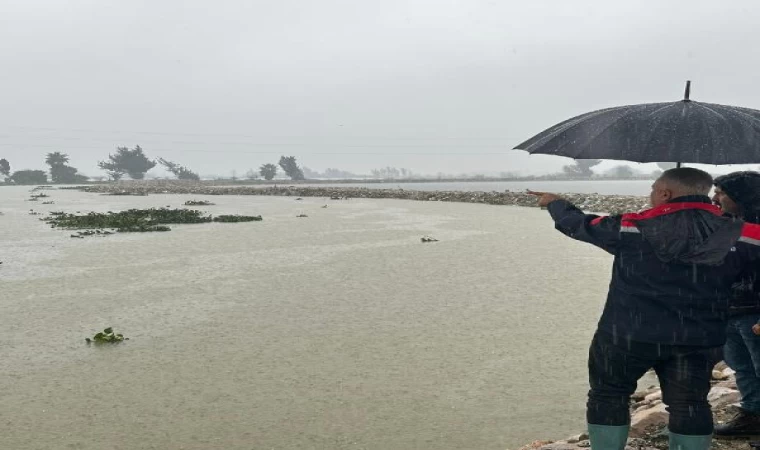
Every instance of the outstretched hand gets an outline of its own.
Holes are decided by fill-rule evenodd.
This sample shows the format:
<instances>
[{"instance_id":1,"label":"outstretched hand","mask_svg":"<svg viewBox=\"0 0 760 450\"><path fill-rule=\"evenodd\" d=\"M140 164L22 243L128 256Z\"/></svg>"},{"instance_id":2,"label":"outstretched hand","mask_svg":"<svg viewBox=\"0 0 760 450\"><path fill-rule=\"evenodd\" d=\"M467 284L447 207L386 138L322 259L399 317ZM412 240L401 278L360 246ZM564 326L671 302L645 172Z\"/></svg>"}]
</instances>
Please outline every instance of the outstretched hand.
<instances>
[{"instance_id":1,"label":"outstretched hand","mask_svg":"<svg viewBox=\"0 0 760 450\"><path fill-rule=\"evenodd\" d=\"M555 194L543 192L538 192L527 190L527 194L538 197L538 207L544 207L548 206L551 202L562 199L561 197Z\"/></svg>"}]
</instances>

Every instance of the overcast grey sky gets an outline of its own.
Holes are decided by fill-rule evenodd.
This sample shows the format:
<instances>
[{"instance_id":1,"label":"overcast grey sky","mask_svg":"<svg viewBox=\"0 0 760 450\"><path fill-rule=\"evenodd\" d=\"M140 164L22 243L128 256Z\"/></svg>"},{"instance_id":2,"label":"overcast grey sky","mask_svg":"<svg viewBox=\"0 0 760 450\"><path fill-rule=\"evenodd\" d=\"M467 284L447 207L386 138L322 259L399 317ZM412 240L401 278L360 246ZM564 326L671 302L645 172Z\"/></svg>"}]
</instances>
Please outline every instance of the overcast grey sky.
<instances>
[{"instance_id":1,"label":"overcast grey sky","mask_svg":"<svg viewBox=\"0 0 760 450\"><path fill-rule=\"evenodd\" d=\"M760 5L755 1L660 1L615 2L607 0L544 1L418 0L224 0L216 2L192 0L0 0L0 157L8 158L14 168L44 168L44 152L61 151L70 154L72 164L88 175L100 174L95 165L118 145L141 144L149 156L175 160L205 174L227 174L276 161L281 154L296 156L301 164L317 170L333 167L362 172L387 164L426 173L525 171L533 173L555 171L568 160L530 155L508 149L545 128L574 115L607 106L681 99L685 79L693 80L692 99L760 108L757 51Z\"/></svg>"}]
</instances>

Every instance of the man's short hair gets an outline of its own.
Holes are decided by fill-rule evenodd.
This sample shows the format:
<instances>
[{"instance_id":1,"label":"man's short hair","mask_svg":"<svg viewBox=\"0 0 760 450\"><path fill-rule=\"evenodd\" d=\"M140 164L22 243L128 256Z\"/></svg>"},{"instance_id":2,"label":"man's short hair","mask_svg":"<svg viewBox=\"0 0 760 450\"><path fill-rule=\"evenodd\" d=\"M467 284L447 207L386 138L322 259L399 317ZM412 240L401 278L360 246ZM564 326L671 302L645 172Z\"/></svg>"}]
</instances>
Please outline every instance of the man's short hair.
<instances>
[{"instance_id":1,"label":"man's short hair","mask_svg":"<svg viewBox=\"0 0 760 450\"><path fill-rule=\"evenodd\" d=\"M660 176L659 180L668 184L672 189L677 191L682 195L708 195L713 185L713 177L708 173L700 169L690 168L676 168L667 170Z\"/></svg>"}]
</instances>

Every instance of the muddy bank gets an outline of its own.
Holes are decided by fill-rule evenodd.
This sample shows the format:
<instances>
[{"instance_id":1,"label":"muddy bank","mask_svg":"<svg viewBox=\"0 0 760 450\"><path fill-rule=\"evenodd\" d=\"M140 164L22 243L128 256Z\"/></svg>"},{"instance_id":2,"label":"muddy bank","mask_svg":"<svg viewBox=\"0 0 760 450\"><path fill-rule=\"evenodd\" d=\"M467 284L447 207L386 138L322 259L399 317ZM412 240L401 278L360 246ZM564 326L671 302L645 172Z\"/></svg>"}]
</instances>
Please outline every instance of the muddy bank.
<instances>
[{"instance_id":1,"label":"muddy bank","mask_svg":"<svg viewBox=\"0 0 760 450\"><path fill-rule=\"evenodd\" d=\"M145 182L126 182L104 185L77 187L85 192L116 195L182 194L189 195L258 195L304 197L322 197L334 200L341 200L355 198L396 199L426 201L441 201L536 207L536 198L523 192L504 191L478 192L452 191L422 191L399 189L381 189L363 188L282 186L270 187L236 186L210 186L199 183L194 183L163 181L147 181ZM586 211L613 213L644 210L649 206L647 197L614 195L586 194L562 194L570 201Z\"/></svg>"}]
</instances>

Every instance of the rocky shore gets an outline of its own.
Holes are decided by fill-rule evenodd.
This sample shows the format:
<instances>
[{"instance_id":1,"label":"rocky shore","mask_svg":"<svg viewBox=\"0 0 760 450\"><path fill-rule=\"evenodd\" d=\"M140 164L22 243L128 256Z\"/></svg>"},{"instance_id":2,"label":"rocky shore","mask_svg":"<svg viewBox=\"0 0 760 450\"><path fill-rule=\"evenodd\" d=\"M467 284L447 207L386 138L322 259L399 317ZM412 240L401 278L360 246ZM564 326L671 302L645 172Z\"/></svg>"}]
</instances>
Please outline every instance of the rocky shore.
<instances>
[{"instance_id":1,"label":"rocky shore","mask_svg":"<svg viewBox=\"0 0 760 450\"><path fill-rule=\"evenodd\" d=\"M637 392L632 397L633 402L631 408L631 426L628 443L626 450L663 450L668 449L667 423L668 417L666 406L662 401L662 394L660 388L652 385L649 389ZM708 399L713 409L715 423L720 423L732 417L740 400L740 395L737 389L734 375L734 371L721 362L714 368L712 386ZM586 432L562 440L554 441L535 441L520 448L520 450L575 450L591 448ZM729 450L745 450L749 448L747 440L714 440L711 448Z\"/></svg>"},{"instance_id":2,"label":"rocky shore","mask_svg":"<svg viewBox=\"0 0 760 450\"><path fill-rule=\"evenodd\" d=\"M484 192L450 191L423 191L400 189L387 189L336 187L279 186L271 187L239 186L210 186L206 184L171 181L132 181L109 184L77 187L86 192L115 195L181 194L190 195L259 195L305 197L320 197L338 200L353 198L392 199L457 202L536 207L536 198L523 192L499 191ZM564 197L584 210L603 213L613 213L639 211L648 208L648 201L647 197L589 194L565 194Z\"/></svg>"}]
</instances>

